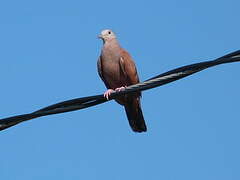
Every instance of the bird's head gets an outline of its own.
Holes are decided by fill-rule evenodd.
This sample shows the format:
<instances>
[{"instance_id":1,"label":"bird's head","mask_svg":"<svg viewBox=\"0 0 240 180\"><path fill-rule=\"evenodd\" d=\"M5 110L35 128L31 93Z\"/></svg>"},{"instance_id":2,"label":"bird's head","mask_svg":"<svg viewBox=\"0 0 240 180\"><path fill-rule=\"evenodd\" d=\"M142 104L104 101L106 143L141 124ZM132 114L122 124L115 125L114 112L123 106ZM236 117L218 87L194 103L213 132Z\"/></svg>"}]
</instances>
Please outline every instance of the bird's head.
<instances>
[{"instance_id":1,"label":"bird's head","mask_svg":"<svg viewBox=\"0 0 240 180\"><path fill-rule=\"evenodd\" d=\"M105 42L109 40L117 38L116 37L116 36L112 30L107 29L102 31L101 31L100 35L97 37L103 40L103 42Z\"/></svg>"}]
</instances>

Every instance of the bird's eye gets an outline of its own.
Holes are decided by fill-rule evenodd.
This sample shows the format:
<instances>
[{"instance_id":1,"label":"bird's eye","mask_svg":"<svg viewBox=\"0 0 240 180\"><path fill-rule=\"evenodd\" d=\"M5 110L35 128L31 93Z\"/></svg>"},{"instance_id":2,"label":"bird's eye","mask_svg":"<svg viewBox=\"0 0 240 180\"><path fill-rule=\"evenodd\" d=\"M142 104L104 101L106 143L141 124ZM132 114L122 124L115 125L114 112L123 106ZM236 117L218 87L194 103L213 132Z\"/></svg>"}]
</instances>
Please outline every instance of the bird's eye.
<instances>
[{"instance_id":1,"label":"bird's eye","mask_svg":"<svg viewBox=\"0 0 240 180\"><path fill-rule=\"evenodd\" d=\"M109 31L108 34L111 34L111 31Z\"/></svg>"}]
</instances>

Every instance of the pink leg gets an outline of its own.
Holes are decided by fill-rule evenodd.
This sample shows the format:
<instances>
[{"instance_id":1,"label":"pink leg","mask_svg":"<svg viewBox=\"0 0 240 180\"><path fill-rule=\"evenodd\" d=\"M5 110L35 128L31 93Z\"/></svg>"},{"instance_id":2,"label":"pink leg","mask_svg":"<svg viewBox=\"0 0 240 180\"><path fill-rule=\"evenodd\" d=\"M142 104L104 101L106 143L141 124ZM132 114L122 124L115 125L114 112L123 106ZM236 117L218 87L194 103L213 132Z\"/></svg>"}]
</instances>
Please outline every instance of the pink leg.
<instances>
[{"instance_id":1,"label":"pink leg","mask_svg":"<svg viewBox=\"0 0 240 180\"><path fill-rule=\"evenodd\" d=\"M113 89L109 89L104 93L104 97L108 100L109 100L109 97L112 92L114 92L114 90Z\"/></svg>"},{"instance_id":2,"label":"pink leg","mask_svg":"<svg viewBox=\"0 0 240 180\"><path fill-rule=\"evenodd\" d=\"M117 88L116 87L115 91L121 91L125 89L126 87L127 86L123 87L124 86Z\"/></svg>"}]
</instances>

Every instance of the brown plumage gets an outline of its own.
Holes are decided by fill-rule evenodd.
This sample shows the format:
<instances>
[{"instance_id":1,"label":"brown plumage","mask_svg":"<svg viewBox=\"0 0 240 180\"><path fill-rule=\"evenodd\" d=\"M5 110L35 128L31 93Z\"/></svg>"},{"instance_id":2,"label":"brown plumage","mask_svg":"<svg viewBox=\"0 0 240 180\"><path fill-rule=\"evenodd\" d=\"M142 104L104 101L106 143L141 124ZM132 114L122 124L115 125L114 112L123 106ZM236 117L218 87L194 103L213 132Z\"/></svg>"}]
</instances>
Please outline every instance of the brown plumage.
<instances>
[{"instance_id":1,"label":"brown plumage","mask_svg":"<svg viewBox=\"0 0 240 180\"><path fill-rule=\"evenodd\" d=\"M108 90L103 94L107 99L110 94L114 90L118 91L123 89L127 86L138 83L139 80L135 64L131 57L129 53L122 48L119 44L114 33L110 30L103 30L99 36L103 41L103 47L97 64L99 76L100 76ZM140 92L128 95L115 99L118 103L124 106L127 116L130 125L133 131L138 132L144 132L147 130L143 115L141 108L140 100L141 94Z\"/></svg>"}]
</instances>

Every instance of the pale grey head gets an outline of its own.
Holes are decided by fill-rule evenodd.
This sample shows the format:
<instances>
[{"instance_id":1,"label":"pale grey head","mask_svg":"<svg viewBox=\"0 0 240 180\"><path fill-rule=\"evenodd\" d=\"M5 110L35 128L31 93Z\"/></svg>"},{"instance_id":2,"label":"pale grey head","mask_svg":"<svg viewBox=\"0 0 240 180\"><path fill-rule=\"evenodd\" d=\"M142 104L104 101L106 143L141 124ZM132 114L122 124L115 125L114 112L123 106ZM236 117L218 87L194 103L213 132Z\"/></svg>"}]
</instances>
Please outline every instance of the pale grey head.
<instances>
[{"instance_id":1,"label":"pale grey head","mask_svg":"<svg viewBox=\"0 0 240 180\"><path fill-rule=\"evenodd\" d=\"M104 30L102 30L99 36L97 37L103 40L103 42L110 41L108 40L116 39L116 35L115 34L112 30L108 29Z\"/></svg>"}]
</instances>

